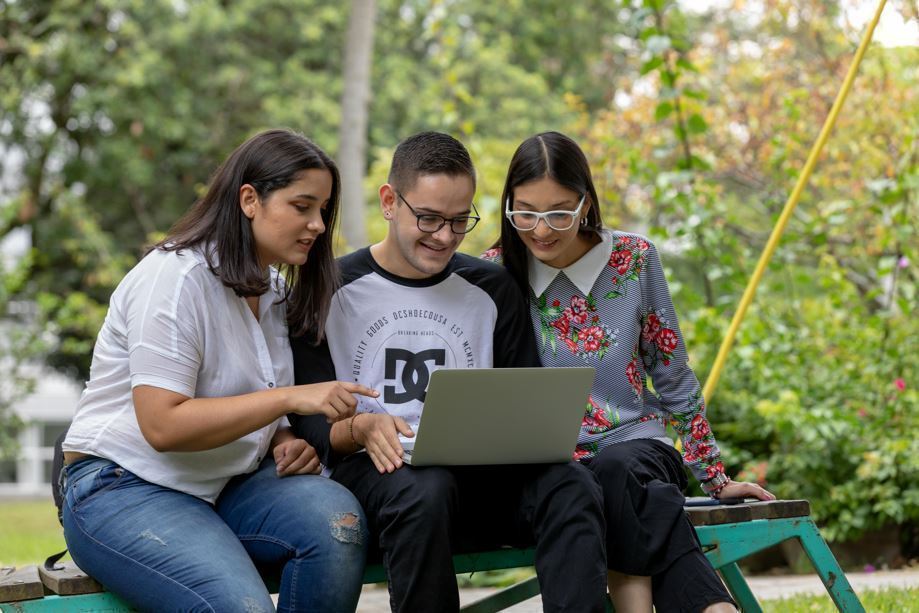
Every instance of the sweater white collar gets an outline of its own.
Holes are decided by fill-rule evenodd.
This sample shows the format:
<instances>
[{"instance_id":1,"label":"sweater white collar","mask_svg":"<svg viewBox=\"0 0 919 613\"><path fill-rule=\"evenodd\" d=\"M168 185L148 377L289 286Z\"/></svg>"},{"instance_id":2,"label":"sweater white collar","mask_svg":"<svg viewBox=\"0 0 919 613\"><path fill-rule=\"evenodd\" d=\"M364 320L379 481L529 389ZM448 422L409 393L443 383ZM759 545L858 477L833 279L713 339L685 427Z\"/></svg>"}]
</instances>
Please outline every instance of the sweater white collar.
<instances>
[{"instance_id":1,"label":"sweater white collar","mask_svg":"<svg viewBox=\"0 0 919 613\"><path fill-rule=\"evenodd\" d=\"M613 235L607 230L601 231L602 241L593 247L579 259L565 268L555 268L544 263L528 252L528 273L529 283L536 297L542 295L559 274L564 273L585 296L590 292L597 278L601 273L608 262L612 251Z\"/></svg>"}]
</instances>

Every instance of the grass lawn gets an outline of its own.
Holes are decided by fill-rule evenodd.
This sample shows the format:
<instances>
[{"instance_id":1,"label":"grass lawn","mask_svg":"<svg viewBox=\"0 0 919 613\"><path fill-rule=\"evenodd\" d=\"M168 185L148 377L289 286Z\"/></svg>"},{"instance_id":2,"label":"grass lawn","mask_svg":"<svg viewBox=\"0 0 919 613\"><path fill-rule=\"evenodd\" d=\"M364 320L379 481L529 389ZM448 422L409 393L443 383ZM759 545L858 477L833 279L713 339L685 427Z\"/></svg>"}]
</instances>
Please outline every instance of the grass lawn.
<instances>
[{"instance_id":1,"label":"grass lawn","mask_svg":"<svg viewBox=\"0 0 919 613\"><path fill-rule=\"evenodd\" d=\"M919 588L900 589L895 587L878 591L864 591L859 593L859 598L866 611L873 613L912 613L919 612ZM764 612L769 613L836 613L836 608L827 594L819 596L798 596L793 598L777 600L769 600L761 602Z\"/></svg>"},{"instance_id":2,"label":"grass lawn","mask_svg":"<svg viewBox=\"0 0 919 613\"><path fill-rule=\"evenodd\" d=\"M0 501L0 566L19 566L42 563L48 556L64 549L65 545L62 529L57 519L56 510L52 501L48 499L35 501L7 500Z\"/></svg>"}]
</instances>

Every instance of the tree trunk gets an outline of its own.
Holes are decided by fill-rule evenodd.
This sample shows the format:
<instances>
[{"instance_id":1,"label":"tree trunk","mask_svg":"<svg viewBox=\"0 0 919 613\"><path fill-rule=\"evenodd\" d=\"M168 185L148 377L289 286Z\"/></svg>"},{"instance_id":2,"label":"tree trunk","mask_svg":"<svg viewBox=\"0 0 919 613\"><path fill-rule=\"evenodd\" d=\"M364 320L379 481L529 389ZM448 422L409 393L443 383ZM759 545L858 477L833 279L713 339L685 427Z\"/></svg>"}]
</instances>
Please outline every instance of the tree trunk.
<instances>
[{"instance_id":1,"label":"tree trunk","mask_svg":"<svg viewBox=\"0 0 919 613\"><path fill-rule=\"evenodd\" d=\"M363 190L366 151L368 106L370 95L370 74L372 58L374 25L376 13L376 0L352 0L344 56L344 81L338 159L342 177L342 229L344 238L349 248L354 249L367 245L366 218L366 207Z\"/></svg>"}]
</instances>

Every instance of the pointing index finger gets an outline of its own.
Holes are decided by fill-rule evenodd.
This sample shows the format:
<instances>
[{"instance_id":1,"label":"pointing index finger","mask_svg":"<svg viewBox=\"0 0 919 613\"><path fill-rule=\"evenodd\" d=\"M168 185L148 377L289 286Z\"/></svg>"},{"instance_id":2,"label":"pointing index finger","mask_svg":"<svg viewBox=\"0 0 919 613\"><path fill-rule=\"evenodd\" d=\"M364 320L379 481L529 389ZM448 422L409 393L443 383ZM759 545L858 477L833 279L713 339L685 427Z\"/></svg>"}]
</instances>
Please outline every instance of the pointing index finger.
<instances>
[{"instance_id":1,"label":"pointing index finger","mask_svg":"<svg viewBox=\"0 0 919 613\"><path fill-rule=\"evenodd\" d=\"M379 396L379 392L375 390L358 383L346 382L341 382L346 391L374 398Z\"/></svg>"}]
</instances>

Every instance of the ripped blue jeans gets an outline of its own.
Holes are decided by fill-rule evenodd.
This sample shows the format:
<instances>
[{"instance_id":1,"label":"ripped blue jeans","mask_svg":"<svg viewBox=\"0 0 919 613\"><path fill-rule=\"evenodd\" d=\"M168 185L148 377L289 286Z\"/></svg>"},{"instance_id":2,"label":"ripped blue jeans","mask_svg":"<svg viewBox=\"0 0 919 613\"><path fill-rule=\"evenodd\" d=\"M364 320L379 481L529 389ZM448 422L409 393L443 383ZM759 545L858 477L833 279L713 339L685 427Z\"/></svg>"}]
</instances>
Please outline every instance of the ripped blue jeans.
<instances>
[{"instance_id":1,"label":"ripped blue jeans","mask_svg":"<svg viewBox=\"0 0 919 613\"><path fill-rule=\"evenodd\" d=\"M147 482L116 464L101 458L83 459L65 467L63 523L67 545L78 566L141 611L269 612L275 608L257 569L274 570L281 576L278 611L355 611L360 593L368 538L364 514L354 496L340 484L319 476L276 477L274 460L269 455L255 472L232 479L214 505L175 490Z\"/></svg>"}]
</instances>

